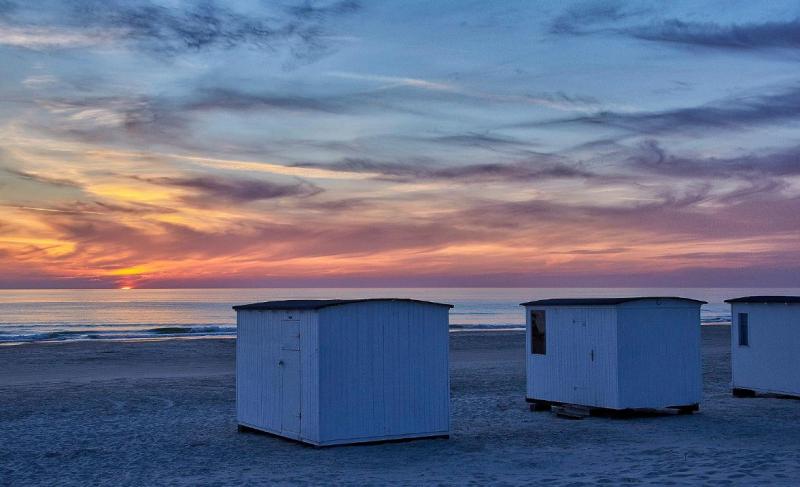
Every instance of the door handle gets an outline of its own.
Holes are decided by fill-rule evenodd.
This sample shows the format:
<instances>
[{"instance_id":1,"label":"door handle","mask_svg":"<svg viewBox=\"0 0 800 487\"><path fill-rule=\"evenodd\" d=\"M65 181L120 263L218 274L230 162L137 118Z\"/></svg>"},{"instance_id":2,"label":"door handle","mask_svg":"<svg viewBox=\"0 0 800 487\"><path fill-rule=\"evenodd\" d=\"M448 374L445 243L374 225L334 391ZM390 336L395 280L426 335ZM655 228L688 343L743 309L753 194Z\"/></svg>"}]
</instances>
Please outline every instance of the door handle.
<instances>
[{"instance_id":1,"label":"door handle","mask_svg":"<svg viewBox=\"0 0 800 487\"><path fill-rule=\"evenodd\" d=\"M278 366L284 366L284 362L285 361L281 360L278 362Z\"/></svg>"},{"instance_id":2,"label":"door handle","mask_svg":"<svg viewBox=\"0 0 800 487\"><path fill-rule=\"evenodd\" d=\"M595 353L595 351L593 350L591 350L591 361L594 361Z\"/></svg>"}]
</instances>

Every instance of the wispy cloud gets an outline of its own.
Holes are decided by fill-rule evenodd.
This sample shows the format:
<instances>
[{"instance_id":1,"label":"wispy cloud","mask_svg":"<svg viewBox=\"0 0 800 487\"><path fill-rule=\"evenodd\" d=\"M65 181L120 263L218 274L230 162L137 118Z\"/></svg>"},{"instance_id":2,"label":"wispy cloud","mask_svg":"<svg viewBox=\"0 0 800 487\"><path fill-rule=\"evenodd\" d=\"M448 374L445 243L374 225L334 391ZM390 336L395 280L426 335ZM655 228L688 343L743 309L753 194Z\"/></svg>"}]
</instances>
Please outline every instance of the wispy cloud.
<instances>
[{"instance_id":1,"label":"wispy cloud","mask_svg":"<svg viewBox=\"0 0 800 487\"><path fill-rule=\"evenodd\" d=\"M33 89L45 87L52 85L58 82L58 78L53 75L32 75L34 76L29 76L22 81L22 83L25 87Z\"/></svg>"},{"instance_id":2,"label":"wispy cloud","mask_svg":"<svg viewBox=\"0 0 800 487\"><path fill-rule=\"evenodd\" d=\"M53 213L57 213L70 214L72 215L80 213L90 214L94 214L99 215L104 213L96 211L70 209L50 208L28 206L16 205L0 205L3 207L36 212Z\"/></svg>"},{"instance_id":3,"label":"wispy cloud","mask_svg":"<svg viewBox=\"0 0 800 487\"><path fill-rule=\"evenodd\" d=\"M585 112L592 113L611 108L607 106L595 98L586 96L571 95L561 92L543 93L532 95L524 95L516 97L504 97L509 101L515 101L528 104L539 105L561 111Z\"/></svg>"},{"instance_id":4,"label":"wispy cloud","mask_svg":"<svg viewBox=\"0 0 800 487\"><path fill-rule=\"evenodd\" d=\"M48 185L65 187L78 188L82 186L77 182L70 179L50 176L6 167L0 167L0 171L7 173L22 179Z\"/></svg>"},{"instance_id":5,"label":"wispy cloud","mask_svg":"<svg viewBox=\"0 0 800 487\"><path fill-rule=\"evenodd\" d=\"M706 48L737 50L737 51L776 48L795 49L800 48L800 19L795 18L790 20L755 23L746 23L725 25L712 22L695 22L672 19L649 25L630 29L623 31L633 36L643 40Z\"/></svg>"},{"instance_id":6,"label":"wispy cloud","mask_svg":"<svg viewBox=\"0 0 800 487\"><path fill-rule=\"evenodd\" d=\"M34 49L57 49L83 47L102 47L111 45L113 41L119 38L121 33L117 31L104 29L94 29L79 31L72 29L60 27L24 27L5 24L0 26L0 44L4 45Z\"/></svg>"},{"instance_id":7,"label":"wispy cloud","mask_svg":"<svg viewBox=\"0 0 800 487\"><path fill-rule=\"evenodd\" d=\"M361 171L347 171L340 168L332 168L305 166L291 166L261 161L251 161L231 159L214 158L176 154L164 154L165 157L188 161L203 166L224 170L234 170L261 173L269 173L303 178L322 179L367 179L372 174L365 174Z\"/></svg>"},{"instance_id":8,"label":"wispy cloud","mask_svg":"<svg viewBox=\"0 0 800 487\"><path fill-rule=\"evenodd\" d=\"M477 183L495 181L524 181L554 179L594 178L600 176L579 166L555 162L523 162L502 164L500 163L441 166L431 162L425 164L418 162L411 164L380 162L362 159L346 159L338 162L325 164L317 163L307 163L296 166L324 169L330 171L340 171L372 174L374 178L397 182L418 183L423 181L446 180Z\"/></svg>"},{"instance_id":9,"label":"wispy cloud","mask_svg":"<svg viewBox=\"0 0 800 487\"><path fill-rule=\"evenodd\" d=\"M273 95L266 93L249 93L244 91L228 88L198 89L180 108L186 110L217 110L240 111L265 111L272 110L310 112L337 113L348 111L348 107L335 101L291 95Z\"/></svg>"},{"instance_id":10,"label":"wispy cloud","mask_svg":"<svg viewBox=\"0 0 800 487\"><path fill-rule=\"evenodd\" d=\"M675 133L694 134L697 128L721 130L738 130L760 125L765 125L800 120L800 86L792 85L784 88L763 89L759 94L744 94L719 100L702 106L655 111L623 112L606 111L591 115L542 123L536 122L532 125L565 124L578 124L613 127L644 134L660 134Z\"/></svg>"},{"instance_id":11,"label":"wispy cloud","mask_svg":"<svg viewBox=\"0 0 800 487\"><path fill-rule=\"evenodd\" d=\"M762 150L757 153L748 153L731 157L689 157L672 155L655 140L647 140L637 146L626 159L636 172L644 170L669 177L682 178L716 178L723 179L732 178L755 179L794 176L800 176L800 146L793 146L777 150Z\"/></svg>"},{"instance_id":12,"label":"wispy cloud","mask_svg":"<svg viewBox=\"0 0 800 487\"><path fill-rule=\"evenodd\" d=\"M650 251L658 250L660 246L676 248L686 245L700 245L713 239L736 239L770 235L774 238L791 235L800 229L800 220L793 216L800 208L800 198L778 193L752 193L746 196L737 189L714 195L708 185L696 185L681 193L667 191L649 201L599 205L583 204L578 205L539 199L511 202L483 202L461 212L458 220L477 225L491 225L498 229L520 231L520 227L540 229L538 244L543 245L557 245L559 241L584 242L583 237L574 234L568 238L570 230L558 222L571 221L570 228L581 228L586 243L602 241L613 241L624 246L634 245L641 251L646 241ZM625 235L625 240L613 236Z\"/></svg>"},{"instance_id":13,"label":"wispy cloud","mask_svg":"<svg viewBox=\"0 0 800 487\"><path fill-rule=\"evenodd\" d=\"M357 109L335 99L305 97L294 95L275 95L268 93L255 93L229 88L198 88L180 96L134 94L125 96L105 96L43 97L36 102L51 116L30 120L28 125L34 125L51 134L93 142L103 141L107 143L124 142L136 139L183 149L197 149L197 144L202 143L195 136L195 124L200 116L209 112L242 114L279 112L292 113L317 113L331 115L350 112Z\"/></svg>"},{"instance_id":14,"label":"wispy cloud","mask_svg":"<svg viewBox=\"0 0 800 487\"><path fill-rule=\"evenodd\" d=\"M199 175L190 177L140 177L136 179L152 184L169 186L186 189L193 193L187 198L192 202L201 204L218 205L220 201L240 203L289 197L307 197L320 193L322 189L307 182L302 181L292 184L283 184L262 180L242 179L218 176Z\"/></svg>"},{"instance_id":15,"label":"wispy cloud","mask_svg":"<svg viewBox=\"0 0 800 487\"><path fill-rule=\"evenodd\" d=\"M527 147L532 145L536 145L535 142L521 140L513 138L485 133L463 133L434 137L427 139L435 142L448 145L489 148L504 147Z\"/></svg>"},{"instance_id":16,"label":"wispy cloud","mask_svg":"<svg viewBox=\"0 0 800 487\"><path fill-rule=\"evenodd\" d=\"M323 4L307 3L301 6L275 9L268 15L237 11L220 2L208 0L167 5L147 0L120 1L116 0L77 0L70 2L46 2L48 9L25 4L7 2L6 23L0 34L0 43L37 49L100 46L111 43L120 45L127 44L152 53L169 55L215 48L227 49L238 46L243 46L273 51L280 46L290 52L293 57L312 60L330 51L332 41L326 37L325 26L333 18L351 14L359 10L359 4L353 0L336 1ZM40 17L33 22L29 19L41 13Z\"/></svg>"},{"instance_id":17,"label":"wispy cloud","mask_svg":"<svg viewBox=\"0 0 800 487\"><path fill-rule=\"evenodd\" d=\"M447 95L460 96L478 101L515 104L536 105L562 111L595 112L603 108L603 104L598 100L590 96L571 95L560 91L549 93L510 94L494 93L462 86L454 83L415 78L341 72L328 72L329 76L352 80L356 80L379 84L378 89L383 90L405 87L416 88L422 90L441 93Z\"/></svg>"},{"instance_id":18,"label":"wispy cloud","mask_svg":"<svg viewBox=\"0 0 800 487\"><path fill-rule=\"evenodd\" d=\"M800 18L755 22L730 23L726 24L713 21L699 21L674 18L630 25L634 21L642 19L652 9L636 7L619 1L582 3L570 6L552 20L550 33L562 35L580 35L597 34L627 36L648 41L692 47L738 51L770 49L797 49L800 45Z\"/></svg>"},{"instance_id":19,"label":"wispy cloud","mask_svg":"<svg viewBox=\"0 0 800 487\"><path fill-rule=\"evenodd\" d=\"M383 89L399 87L404 86L436 91L460 91L460 88L452 84L410 77L401 77L362 73L340 72L327 72L328 76L345 79L370 82L380 84Z\"/></svg>"},{"instance_id":20,"label":"wispy cloud","mask_svg":"<svg viewBox=\"0 0 800 487\"><path fill-rule=\"evenodd\" d=\"M635 15L639 12L633 11L624 3L613 0L605 2L583 2L570 6L554 18L550 26L550 32L556 34L578 35L592 32L599 27L604 27Z\"/></svg>"}]
</instances>

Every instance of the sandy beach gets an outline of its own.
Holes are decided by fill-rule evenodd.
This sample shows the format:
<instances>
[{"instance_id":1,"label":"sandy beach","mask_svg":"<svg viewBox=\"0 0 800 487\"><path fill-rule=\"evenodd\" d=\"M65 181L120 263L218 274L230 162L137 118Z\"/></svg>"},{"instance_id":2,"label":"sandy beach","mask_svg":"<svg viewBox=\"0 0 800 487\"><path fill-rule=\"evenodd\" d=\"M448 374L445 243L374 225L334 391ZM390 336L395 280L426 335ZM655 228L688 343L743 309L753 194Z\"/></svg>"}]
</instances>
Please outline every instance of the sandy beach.
<instances>
[{"instance_id":1,"label":"sandy beach","mask_svg":"<svg viewBox=\"0 0 800 487\"><path fill-rule=\"evenodd\" d=\"M514 332L451 334L452 439L317 449L264 435L237 433L234 411L234 341L229 339L170 340L132 343L88 342L0 347L0 485L221 485L245 483L352 484L526 484L543 481L551 485L638 484L796 484L800 469L800 401L768 398L734 399L729 394L729 327L718 326L703 328L705 397L699 414L629 419L588 418L580 421L561 420L550 413L530 413L524 399L524 335Z\"/></svg>"}]
</instances>

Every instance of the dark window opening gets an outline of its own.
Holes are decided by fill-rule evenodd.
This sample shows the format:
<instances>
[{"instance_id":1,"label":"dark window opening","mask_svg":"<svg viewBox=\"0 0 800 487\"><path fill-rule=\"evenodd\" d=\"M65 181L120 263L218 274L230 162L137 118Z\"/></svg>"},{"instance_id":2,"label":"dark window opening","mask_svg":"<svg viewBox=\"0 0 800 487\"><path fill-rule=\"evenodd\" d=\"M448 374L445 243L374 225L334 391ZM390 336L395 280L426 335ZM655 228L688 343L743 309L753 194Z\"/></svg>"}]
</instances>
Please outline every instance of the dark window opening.
<instances>
[{"instance_id":1,"label":"dark window opening","mask_svg":"<svg viewBox=\"0 0 800 487\"><path fill-rule=\"evenodd\" d=\"M739 313L738 316L739 346L749 346L749 325L748 320L749 318L747 313Z\"/></svg>"},{"instance_id":2,"label":"dark window opening","mask_svg":"<svg viewBox=\"0 0 800 487\"><path fill-rule=\"evenodd\" d=\"M531 354L546 354L546 328L545 311L531 311Z\"/></svg>"}]
</instances>

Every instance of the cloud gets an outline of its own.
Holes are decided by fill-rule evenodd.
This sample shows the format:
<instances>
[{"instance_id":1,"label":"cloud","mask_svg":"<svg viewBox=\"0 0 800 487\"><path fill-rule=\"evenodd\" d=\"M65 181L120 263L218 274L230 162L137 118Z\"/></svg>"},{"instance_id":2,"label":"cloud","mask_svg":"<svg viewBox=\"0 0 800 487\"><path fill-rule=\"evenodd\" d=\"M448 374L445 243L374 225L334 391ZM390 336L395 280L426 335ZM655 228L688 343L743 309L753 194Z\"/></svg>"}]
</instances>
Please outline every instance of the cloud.
<instances>
[{"instance_id":1,"label":"cloud","mask_svg":"<svg viewBox=\"0 0 800 487\"><path fill-rule=\"evenodd\" d=\"M673 19L649 25L623 31L634 37L649 41L718 49L741 50L750 50L776 48L796 49L800 47L800 18L786 21L776 21L757 23L749 23L726 25L710 22L689 22Z\"/></svg>"},{"instance_id":2,"label":"cloud","mask_svg":"<svg viewBox=\"0 0 800 487\"><path fill-rule=\"evenodd\" d=\"M509 97L508 101L512 101L516 98L518 102L529 104L540 105L549 108L562 111L572 111L593 113L601 110L604 106L597 98L587 96L571 95L562 92L556 92L552 93L543 93L518 97Z\"/></svg>"},{"instance_id":3,"label":"cloud","mask_svg":"<svg viewBox=\"0 0 800 487\"><path fill-rule=\"evenodd\" d=\"M800 49L800 18L770 21L727 24L670 19L655 21L648 24L629 26L619 26L626 21L649 11L643 8L635 10L620 1L584 3L572 6L553 19L549 29L551 33L559 35L577 35L600 34L625 36L647 41L690 47L739 51L774 49Z\"/></svg>"},{"instance_id":4,"label":"cloud","mask_svg":"<svg viewBox=\"0 0 800 487\"><path fill-rule=\"evenodd\" d=\"M491 276L500 284L504 278L522 282L532 276L514 276L521 265L537 269L536 277L566 283L608 277L617 284L630 283L633 275L663 276L663 268L677 269L683 266L724 266L726 255L752 253L752 259L742 258L741 267L785 250L790 257L800 231L800 199L763 187L749 191L745 184L722 193L703 183L672 191L669 184L654 186L637 200L569 202L546 195L522 201L491 200L484 194L427 195L428 200L418 202L423 211L393 197L323 201L319 198L290 200L268 215L245 212L243 204L261 198L293 198L292 191L269 185L246 186L246 179L204 176L140 177L141 184L155 184L187 191L188 201L201 211L179 225L158 211L127 214L88 203L69 213L28 211L42 214L37 223L50 229L47 234L75 248L58 262L60 275L107 276L133 268L151 283L194 278L199 283L222 279L242 283L262 276L284 275L313 284L317 278L350 279L362 285L374 278L396 283L410 275L435 276L455 284L466 275ZM26 245L25 264L32 269L38 261L47 270L49 243ZM224 220L218 220L204 208L225 210ZM701 262L692 256L703 251L709 256ZM178 217L186 215L187 205L180 205ZM71 206L66 204L52 208L67 211ZM750 242L744 250L736 241Z\"/></svg>"},{"instance_id":5,"label":"cloud","mask_svg":"<svg viewBox=\"0 0 800 487\"><path fill-rule=\"evenodd\" d=\"M0 167L2 171L22 179L42 184L54 186L74 188L82 188L81 184L75 181L65 178L53 177L12 168L6 168Z\"/></svg>"},{"instance_id":6,"label":"cloud","mask_svg":"<svg viewBox=\"0 0 800 487\"><path fill-rule=\"evenodd\" d=\"M416 252L446 245L454 240L471 238L472 232L447 223L429 219L380 219L376 220L332 219L330 215L308 216L300 221L280 223L257 217L236 219L223 226L194 227L165 221L151 220L146 224L117 215L85 212L69 214L51 213L43 220L60 242L69 242L70 250L69 259L62 260L59 271L62 275L85 274L88 267L96 277L130 268L150 278L180 277L188 264L195 268L199 261L209 270L207 277L219 276L218 264L227 267L226 275L230 276L233 268L246 269L263 276L277 272L279 268L300 268L336 265L336 259L351 259L353 265L366 269L392 264L391 259L379 264L381 258L367 262L361 259L385 252ZM30 242L31 260L40 262L35 254L45 251L39 243ZM191 272L196 277L203 277L203 270L196 269ZM315 260L320 257L330 257L331 261Z\"/></svg>"},{"instance_id":7,"label":"cloud","mask_svg":"<svg viewBox=\"0 0 800 487\"><path fill-rule=\"evenodd\" d=\"M362 173L349 172L345 171L320 169L311 167L290 166L262 161L250 161L192 156L173 154L161 154L162 157L170 159L184 160L200 166L229 171L244 171L252 173L266 173L290 176L305 179L367 179L370 177Z\"/></svg>"},{"instance_id":8,"label":"cloud","mask_svg":"<svg viewBox=\"0 0 800 487\"><path fill-rule=\"evenodd\" d=\"M162 177L134 178L153 184L189 189L195 193L188 199L195 203L214 204L214 200L221 200L228 203L234 202L243 203L255 201L288 197L308 197L323 191L318 187L303 181L293 184L280 184L267 181L206 176L196 176L192 177Z\"/></svg>"},{"instance_id":9,"label":"cloud","mask_svg":"<svg viewBox=\"0 0 800 487\"><path fill-rule=\"evenodd\" d=\"M121 216L166 215L178 213L178 210L158 205L136 202L117 203L106 201L82 201L78 200L54 205L44 208L34 208L30 207L20 208L33 211L54 212L68 214L110 215Z\"/></svg>"},{"instance_id":10,"label":"cloud","mask_svg":"<svg viewBox=\"0 0 800 487\"><path fill-rule=\"evenodd\" d=\"M386 76L382 75L341 72L336 71L327 73L328 76L346 79L372 82L381 83L383 89L403 86L436 91L460 91L459 87L446 83L431 81L424 79L409 77Z\"/></svg>"},{"instance_id":11,"label":"cloud","mask_svg":"<svg viewBox=\"0 0 800 487\"><path fill-rule=\"evenodd\" d=\"M627 157L627 161L637 172L643 170L665 176L681 178L714 178L721 180L728 178L746 178L752 180L756 179L795 176L800 176L800 146L794 146L778 150L764 151L757 153L746 153L738 156L725 158L713 157L683 157L670 154L655 140L647 140L632 150L632 154Z\"/></svg>"},{"instance_id":12,"label":"cloud","mask_svg":"<svg viewBox=\"0 0 800 487\"><path fill-rule=\"evenodd\" d=\"M0 45L5 45L39 50L60 48L97 47L111 45L120 33L109 30L91 29L80 31L76 31L72 29L47 27L22 27L10 25L0 25Z\"/></svg>"},{"instance_id":13,"label":"cloud","mask_svg":"<svg viewBox=\"0 0 800 487\"><path fill-rule=\"evenodd\" d=\"M27 88L34 89L38 88L42 88L58 83L58 78L52 75L35 75L33 76L29 76L22 81L22 84Z\"/></svg>"},{"instance_id":14,"label":"cloud","mask_svg":"<svg viewBox=\"0 0 800 487\"><path fill-rule=\"evenodd\" d=\"M592 249L579 249L571 250L560 252L552 252L559 254L588 255L598 255L619 254L631 251L634 249L627 247L618 247L616 248Z\"/></svg>"},{"instance_id":15,"label":"cloud","mask_svg":"<svg viewBox=\"0 0 800 487\"><path fill-rule=\"evenodd\" d=\"M626 36L648 41L695 47L740 51L766 49L800 49L800 18L760 22L752 22L726 25L715 22L702 22L673 19L654 21L648 24L627 27L618 25L651 10L643 8L635 10L621 1L592 2L573 5L553 19L549 29L551 33L563 35L607 34Z\"/></svg>"},{"instance_id":16,"label":"cloud","mask_svg":"<svg viewBox=\"0 0 800 487\"><path fill-rule=\"evenodd\" d=\"M198 115L208 112L249 113L290 112L313 113L332 115L357 111L360 107L353 103L329 97L320 98L252 92L231 88L200 88L189 90L182 96L150 95L137 94L126 96L64 96L39 98L36 103L48 112L49 116L28 122L54 134L99 143L128 142L134 137L148 142L191 149L211 150L211 143L197 137L194 123L198 121ZM259 146L259 152L263 152L263 148Z\"/></svg>"},{"instance_id":17,"label":"cloud","mask_svg":"<svg viewBox=\"0 0 800 487\"><path fill-rule=\"evenodd\" d=\"M307 167L323 169L331 171L343 171L351 173L370 173L376 179L399 182L417 183L422 181L447 180L456 180L464 182L510 181L555 179L594 178L600 175L579 167L556 162L539 163L525 162L503 164L497 163L477 164L454 166L437 166L425 161L419 161L413 164L379 162L363 159L345 159L339 162L326 164L316 163L298 164L294 167Z\"/></svg>"},{"instance_id":18,"label":"cloud","mask_svg":"<svg viewBox=\"0 0 800 487\"><path fill-rule=\"evenodd\" d=\"M736 249L736 239L754 240L764 239L763 245L780 245L779 239L790 237L794 239L800 230L800 197L768 192L747 194L738 189L715 195L708 184L698 184L679 193L673 190L666 190L645 200L612 204L575 204L537 198L521 201L481 201L451 217L470 226L479 226L522 236L535 229L536 245L545 248L557 248L565 244L595 246L600 242L620 244L640 252L647 252L657 255L666 249L672 252L685 246L697 247L711 244L712 249L721 248L718 242L729 242L724 247L729 250Z\"/></svg>"},{"instance_id":19,"label":"cloud","mask_svg":"<svg viewBox=\"0 0 800 487\"><path fill-rule=\"evenodd\" d=\"M37 104L47 112L39 118L30 117L26 124L31 127L62 139L75 140L106 145L146 143L150 145L157 144L191 146L192 142L191 121L187 111L176 105L174 99L167 99L157 96L134 95L130 96L55 97L38 99Z\"/></svg>"},{"instance_id":20,"label":"cloud","mask_svg":"<svg viewBox=\"0 0 800 487\"><path fill-rule=\"evenodd\" d=\"M183 95L143 94L88 96L77 92L75 96L49 95L44 91L37 94L36 103L52 115L36 119L29 115L28 125L37 127L56 136L79 139L86 142L109 144L142 142L182 148L196 152L212 151L230 142L215 140L215 134L201 137L198 130L207 127L216 111L237 114L257 113L261 114L282 113L315 114L327 116L366 114L384 116L388 110L431 118L428 111L413 112L407 108L408 98L403 94L364 92L344 95L306 96L291 93L252 90L202 83L185 89ZM563 111L596 113L601 105L591 97L573 96L558 92L547 94L516 96L511 97L483 94L450 93L446 96L472 100L477 99L496 103L533 104ZM406 137L407 140L434 142L453 145L478 146L491 149L530 146L530 142L485 133L467 132L460 134L419 138ZM289 141L305 146L314 145L335 150L355 150L338 141L328 142L310 139ZM261 155L271 150L262 137L244 142L244 150ZM433 100L425 99L428 104Z\"/></svg>"},{"instance_id":21,"label":"cloud","mask_svg":"<svg viewBox=\"0 0 800 487\"><path fill-rule=\"evenodd\" d=\"M633 133L655 134L680 133L691 136L698 135L697 129L730 130L741 130L754 126L799 121L800 117L800 84L778 89L766 90L754 95L741 95L713 102L703 106L644 112L623 112L605 111L596 114L527 125L548 125L571 124L605 126L622 129Z\"/></svg>"},{"instance_id":22,"label":"cloud","mask_svg":"<svg viewBox=\"0 0 800 487\"><path fill-rule=\"evenodd\" d=\"M93 128L98 127L132 126L137 124L150 122L156 118L151 100L146 97L94 97L90 98L67 99L63 98L39 101L40 105L53 114L62 116L75 127Z\"/></svg>"},{"instance_id":23,"label":"cloud","mask_svg":"<svg viewBox=\"0 0 800 487\"><path fill-rule=\"evenodd\" d=\"M635 14L625 9L625 5L620 2L614 1L607 2L596 2L582 3L571 6L562 13L553 19L549 29L551 33L577 35L588 33L591 29L595 28L599 25L616 22L627 18Z\"/></svg>"},{"instance_id":24,"label":"cloud","mask_svg":"<svg viewBox=\"0 0 800 487\"><path fill-rule=\"evenodd\" d=\"M427 139L441 144L459 146L493 149L497 147L523 147L533 145L528 141L524 141L508 137L492 135L486 133L469 132L459 134L440 136Z\"/></svg>"},{"instance_id":25,"label":"cloud","mask_svg":"<svg viewBox=\"0 0 800 487\"><path fill-rule=\"evenodd\" d=\"M425 93L427 101L434 96L441 100L451 100L461 98L472 101L514 104L535 105L561 111L596 112L604 106L598 99L589 96L571 95L560 91L528 94L514 94L510 95L465 88L456 84L411 77L387 76L362 73L336 72L328 72L327 76L378 83L382 84L377 88L382 91L397 88L415 88ZM402 93L403 99L408 100L413 94L406 91ZM369 93L373 98L379 95L389 96L382 93Z\"/></svg>"},{"instance_id":26,"label":"cloud","mask_svg":"<svg viewBox=\"0 0 800 487\"><path fill-rule=\"evenodd\" d=\"M299 5L289 7L288 10L294 14L297 18L314 19L319 21L324 19L331 15L340 15L349 14L358 11L361 7L360 2L353 0L341 0L327 3L317 2L311 2L307 1Z\"/></svg>"},{"instance_id":27,"label":"cloud","mask_svg":"<svg viewBox=\"0 0 800 487\"><path fill-rule=\"evenodd\" d=\"M327 36L325 27L331 19L359 11L359 3L349 0L322 3L308 2L301 5L277 10L263 8L258 11L237 11L218 1L183 2L170 6L147 0L74 0L67 2L50 2L49 6L7 3L6 26L1 30L0 43L32 48L64 48L111 43L127 43L150 53L169 55L217 48L226 49L242 46L271 51L282 48L298 59L313 60L329 52L333 41ZM52 14L39 15L49 10Z\"/></svg>"},{"instance_id":28,"label":"cloud","mask_svg":"<svg viewBox=\"0 0 800 487\"><path fill-rule=\"evenodd\" d=\"M230 88L214 88L210 89L198 89L180 108L184 110L215 110L242 111L268 111L273 110L334 113L340 113L349 110L344 105L315 98L288 95L280 96L261 93L251 93Z\"/></svg>"}]
</instances>

